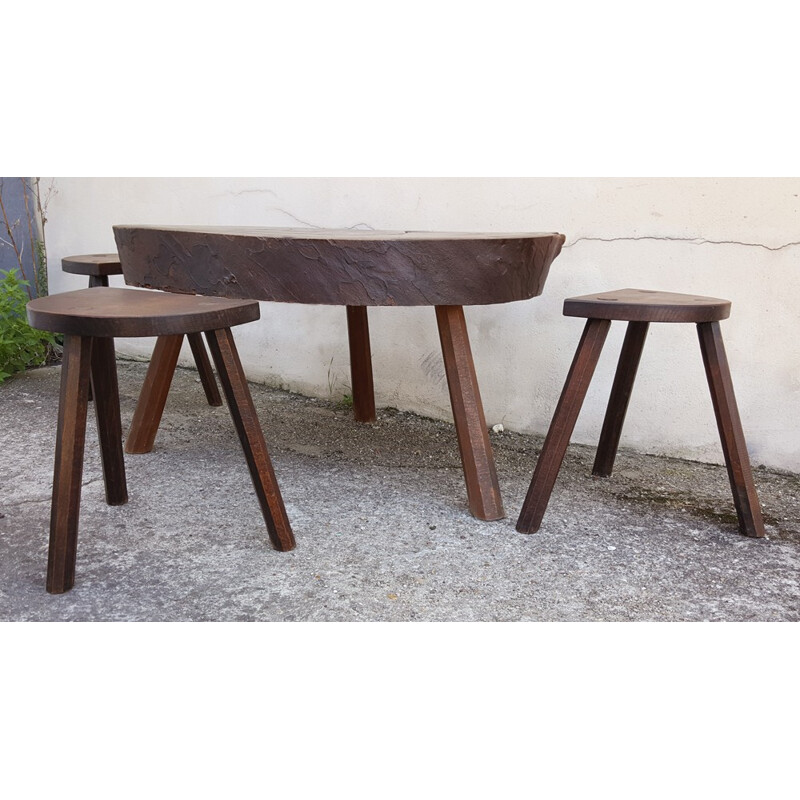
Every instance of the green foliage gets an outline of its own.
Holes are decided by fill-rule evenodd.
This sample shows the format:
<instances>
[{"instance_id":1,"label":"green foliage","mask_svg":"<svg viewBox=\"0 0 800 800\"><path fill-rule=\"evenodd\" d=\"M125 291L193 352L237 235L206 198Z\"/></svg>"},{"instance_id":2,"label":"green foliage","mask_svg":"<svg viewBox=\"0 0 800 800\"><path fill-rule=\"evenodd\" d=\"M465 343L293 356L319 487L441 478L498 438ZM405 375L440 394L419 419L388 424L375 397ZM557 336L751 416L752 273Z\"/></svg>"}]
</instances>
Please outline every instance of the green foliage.
<instances>
[{"instance_id":1,"label":"green foliage","mask_svg":"<svg viewBox=\"0 0 800 800\"><path fill-rule=\"evenodd\" d=\"M45 297L48 293L48 281L47 258L45 243L42 239L35 240L36 259L35 280L37 297Z\"/></svg>"},{"instance_id":2,"label":"green foliage","mask_svg":"<svg viewBox=\"0 0 800 800\"><path fill-rule=\"evenodd\" d=\"M30 367L43 365L56 342L53 334L31 328L27 321L26 312L26 304L29 298L25 287L29 285L27 281L21 280L16 268L4 273L0 271L0 331L0 382L14 374Z\"/></svg>"}]
</instances>

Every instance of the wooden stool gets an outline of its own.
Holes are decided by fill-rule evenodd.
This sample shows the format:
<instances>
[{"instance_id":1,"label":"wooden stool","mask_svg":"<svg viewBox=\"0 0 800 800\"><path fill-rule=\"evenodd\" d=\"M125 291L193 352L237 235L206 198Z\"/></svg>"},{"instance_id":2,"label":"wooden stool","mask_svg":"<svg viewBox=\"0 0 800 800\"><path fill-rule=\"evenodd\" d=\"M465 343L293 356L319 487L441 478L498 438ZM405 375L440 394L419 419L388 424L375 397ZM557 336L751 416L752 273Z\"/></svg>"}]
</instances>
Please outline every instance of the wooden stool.
<instances>
[{"instance_id":1,"label":"wooden stool","mask_svg":"<svg viewBox=\"0 0 800 800\"><path fill-rule=\"evenodd\" d=\"M109 276L124 274L117 253L70 256L62 259L62 270L68 273L89 276L89 288L109 286ZM192 333L187 336L208 404L212 406L222 406L222 400L213 373L208 355L200 333ZM159 384L166 382L166 392L168 392L180 350L180 345L176 350L173 342L172 347L166 348L169 359L175 358L171 370L163 358L159 360L159 368L162 372ZM129 449L128 452L148 452L152 449L153 441L148 446L142 442L139 446L147 449ZM166 346L157 341L157 349L159 353ZM155 425L157 431L160 414ZM141 441L135 435L133 441ZM127 439L131 444L131 435ZM90 401L92 393L90 388Z\"/></svg>"},{"instance_id":2,"label":"wooden stool","mask_svg":"<svg viewBox=\"0 0 800 800\"><path fill-rule=\"evenodd\" d=\"M93 386L107 504L122 505L128 500L123 454L118 389L113 337L174 337L205 332L251 475L273 546L282 552L295 548L294 538L230 328L260 318L258 302L158 293L127 289L101 287L80 290L31 300L28 304L28 320L34 328L65 334L56 444L46 591L59 594L73 588L89 383Z\"/></svg>"},{"instance_id":3,"label":"wooden stool","mask_svg":"<svg viewBox=\"0 0 800 800\"><path fill-rule=\"evenodd\" d=\"M754 484L746 446L719 324L730 315L730 301L720 299L662 292L627 289L618 291L566 299L563 315L588 319L544 444L516 527L520 533L533 533L539 529L566 450L612 320L628 321L628 325L604 422L593 470L595 476L611 475L628 404L650 322L688 322L697 324L699 340L741 533L755 538L765 535L760 505Z\"/></svg>"}]
</instances>

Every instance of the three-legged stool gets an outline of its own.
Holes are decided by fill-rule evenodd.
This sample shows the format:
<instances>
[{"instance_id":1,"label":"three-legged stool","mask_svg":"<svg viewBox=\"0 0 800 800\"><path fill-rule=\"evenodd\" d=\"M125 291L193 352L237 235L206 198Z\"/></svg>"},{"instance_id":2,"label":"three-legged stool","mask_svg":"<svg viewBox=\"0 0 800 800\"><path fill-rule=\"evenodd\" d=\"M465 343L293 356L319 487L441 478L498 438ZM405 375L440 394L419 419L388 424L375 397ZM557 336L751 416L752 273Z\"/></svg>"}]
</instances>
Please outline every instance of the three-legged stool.
<instances>
[{"instance_id":1,"label":"three-legged stool","mask_svg":"<svg viewBox=\"0 0 800 800\"><path fill-rule=\"evenodd\" d=\"M539 528L612 320L628 321L628 326L613 385L593 469L595 476L611 476L623 424L646 336L650 322L696 323L704 363L741 533L754 537L763 537L765 532L721 333L718 321L729 318L731 304L727 300L672 293L627 289L618 291L566 299L563 315L587 318L587 322L541 452L516 527L519 532L533 533Z\"/></svg>"},{"instance_id":2,"label":"three-legged stool","mask_svg":"<svg viewBox=\"0 0 800 800\"><path fill-rule=\"evenodd\" d=\"M128 498L123 453L118 389L113 337L172 337L205 333L242 447L273 546L282 551L294 549L295 541L230 328L260 318L258 302L98 287L38 298L28 303L28 321L35 328L64 334L64 344L56 444L46 591L60 594L72 588L74 581L89 383L93 388L107 504L114 505L126 504Z\"/></svg>"},{"instance_id":3,"label":"three-legged stool","mask_svg":"<svg viewBox=\"0 0 800 800\"><path fill-rule=\"evenodd\" d=\"M182 344L182 337L159 337L151 360L152 374L148 371L148 381L159 387L155 397L161 398L160 407L155 409L144 403L137 407L126 443L126 451L130 453L149 452L152 448ZM62 259L63 272L89 276L89 288L109 286L109 276L124 274L117 253L68 256ZM187 337L208 404L212 406L222 406L222 400L201 333L190 333ZM93 394L90 389L90 401Z\"/></svg>"}]
</instances>

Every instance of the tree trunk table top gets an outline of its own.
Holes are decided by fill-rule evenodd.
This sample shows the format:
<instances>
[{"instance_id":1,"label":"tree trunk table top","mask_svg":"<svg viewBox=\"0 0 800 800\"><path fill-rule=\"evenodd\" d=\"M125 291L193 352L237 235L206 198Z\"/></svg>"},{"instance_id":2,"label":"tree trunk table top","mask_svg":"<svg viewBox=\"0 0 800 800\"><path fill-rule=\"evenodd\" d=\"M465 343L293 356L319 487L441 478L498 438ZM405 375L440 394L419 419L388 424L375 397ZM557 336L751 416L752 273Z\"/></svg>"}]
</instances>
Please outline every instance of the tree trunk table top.
<instances>
[{"instance_id":1,"label":"tree trunk table top","mask_svg":"<svg viewBox=\"0 0 800 800\"><path fill-rule=\"evenodd\" d=\"M116 224L114 231L126 284L172 292L280 302L356 306L427 306L496 304L529 299L542 293L551 263L560 253L565 237L558 233L464 233L222 227L183 227Z\"/></svg>"}]
</instances>

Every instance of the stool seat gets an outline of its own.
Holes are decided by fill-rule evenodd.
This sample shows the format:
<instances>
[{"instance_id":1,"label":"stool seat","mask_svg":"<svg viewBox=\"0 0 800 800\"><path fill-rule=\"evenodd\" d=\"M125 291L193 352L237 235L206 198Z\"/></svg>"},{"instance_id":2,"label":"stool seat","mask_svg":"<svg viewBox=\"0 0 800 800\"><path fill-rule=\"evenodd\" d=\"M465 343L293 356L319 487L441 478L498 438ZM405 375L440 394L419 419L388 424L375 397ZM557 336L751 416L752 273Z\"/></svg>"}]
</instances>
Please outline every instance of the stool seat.
<instances>
[{"instance_id":1,"label":"stool seat","mask_svg":"<svg viewBox=\"0 0 800 800\"><path fill-rule=\"evenodd\" d=\"M199 296L170 294L137 289L96 287L37 298L28 303L28 320L33 327L58 333L97 337L145 337L187 334L227 328L256 320L260 315L258 302Z\"/></svg>"},{"instance_id":2,"label":"stool seat","mask_svg":"<svg viewBox=\"0 0 800 800\"><path fill-rule=\"evenodd\" d=\"M70 256L62 259L62 268L64 272L95 277L114 275L122 275L123 272L118 254L95 254Z\"/></svg>"},{"instance_id":3,"label":"stool seat","mask_svg":"<svg viewBox=\"0 0 800 800\"><path fill-rule=\"evenodd\" d=\"M622 289L614 291L565 299L563 312L565 316L624 321L697 323L719 321L730 317L731 301L717 298L667 292L632 289Z\"/></svg>"},{"instance_id":4,"label":"stool seat","mask_svg":"<svg viewBox=\"0 0 800 800\"><path fill-rule=\"evenodd\" d=\"M123 275L121 263L117 253L103 254L74 255L62 259L62 268L66 273L89 275L89 288L108 288L110 275ZM187 336L207 401L212 406L222 406L222 400L213 373L210 360L200 333L190 332ZM127 446L130 452L147 452L152 448L163 408L159 408L160 399L154 406L136 411L134 431L142 434L130 437ZM157 365L159 371L149 375L150 383L158 387L168 386L178 359L180 343L177 338L167 339L159 337L153 362ZM90 386L89 399L94 397Z\"/></svg>"}]
</instances>

